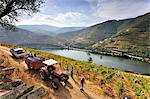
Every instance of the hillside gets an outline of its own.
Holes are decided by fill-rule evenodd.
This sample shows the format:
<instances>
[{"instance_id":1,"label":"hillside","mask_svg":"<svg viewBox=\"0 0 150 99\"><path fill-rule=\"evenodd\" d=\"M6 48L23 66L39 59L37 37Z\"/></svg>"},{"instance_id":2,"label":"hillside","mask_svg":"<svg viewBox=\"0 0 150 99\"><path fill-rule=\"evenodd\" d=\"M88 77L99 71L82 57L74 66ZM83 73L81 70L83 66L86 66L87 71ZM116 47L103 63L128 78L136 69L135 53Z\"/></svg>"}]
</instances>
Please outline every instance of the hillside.
<instances>
[{"instance_id":1,"label":"hillside","mask_svg":"<svg viewBox=\"0 0 150 99\"><path fill-rule=\"evenodd\" d=\"M39 54L47 58L52 58L60 62L60 66L62 70L67 70L65 69L70 68L70 65L74 66L74 74L75 79L74 80L70 79L69 81L73 88L69 87L63 87L59 90L55 91L50 87L48 82L41 81L37 73L36 73L26 70L26 65L23 60L20 62L11 58L10 55L9 48L5 47L0 47L0 53L6 57L7 57L4 64L2 65L7 65L16 66L19 70L15 72L19 72L19 75L15 75L15 78L17 78L21 79L27 83L37 85L35 86L41 85L48 91L48 95L55 99L68 99L73 98L71 99L76 99L79 97L83 99L102 99L107 98L105 99L119 98L123 99L126 97L134 99L136 98L141 99L145 98L148 99L150 96L150 86L149 82L150 78L149 76L146 76L120 71L116 69L107 68L99 65L93 64L86 62L79 61L64 57L52 54L51 54L37 50L26 48L26 51L34 53ZM85 92L81 93L79 90L79 81L82 76L86 77ZM26 79L31 79L29 80Z\"/></svg>"},{"instance_id":2,"label":"hillside","mask_svg":"<svg viewBox=\"0 0 150 99\"><path fill-rule=\"evenodd\" d=\"M99 41L100 40L104 40L102 39L112 36L115 32L116 34L116 21L109 21L107 22L103 22L105 23L95 25L84 29L79 31L75 31L70 33L71 32L67 33L61 34L59 36L64 38L68 40L68 39L73 42L75 43L73 44L79 43L77 44L82 44L88 46L86 45L90 45L94 43ZM107 31L107 35L106 33Z\"/></svg>"},{"instance_id":3,"label":"hillside","mask_svg":"<svg viewBox=\"0 0 150 99\"><path fill-rule=\"evenodd\" d=\"M136 43L141 45L146 43L147 45L149 34L149 23L150 13L147 13L147 14L134 18L122 20L110 20L93 26L85 28L85 29L79 31L71 32L73 33L68 33L60 34L60 36L66 39L68 39L69 38L73 45L77 45L78 47L82 45L84 47L90 46L91 45L95 43L99 43L97 42L102 41L105 39L112 37L116 38L116 37L120 36L124 38L132 40L132 39L136 39L135 40L132 44L136 44ZM136 37L138 38L133 38L136 36L134 35L140 35ZM132 42L128 42L130 43Z\"/></svg>"},{"instance_id":4,"label":"hillside","mask_svg":"<svg viewBox=\"0 0 150 99\"><path fill-rule=\"evenodd\" d=\"M43 44L47 45L45 44L54 45L58 45L58 46L62 45L62 40L58 38L45 35L39 35L35 33L22 29L17 28L15 31L7 30L3 28L0 28L0 42L2 43L17 44Z\"/></svg>"},{"instance_id":5,"label":"hillside","mask_svg":"<svg viewBox=\"0 0 150 99\"><path fill-rule=\"evenodd\" d=\"M111 50L121 51L130 53L131 54L138 56L141 56L150 57L149 53L150 47L150 13L147 13L147 14L131 19L126 20L122 20L118 21L120 25L117 29L118 30L117 33L110 38L105 39L103 42L99 43L98 43L94 45L93 46L94 49L98 49L102 47L103 48Z\"/></svg>"},{"instance_id":6,"label":"hillside","mask_svg":"<svg viewBox=\"0 0 150 99\"><path fill-rule=\"evenodd\" d=\"M6 47L2 46L0 46L0 59L2 59L4 60L4 64L3 62L0 67L3 66L7 67L8 66L12 66L16 68L16 72L15 70L12 76L12 78L13 80L20 79L25 83L33 86L37 87L37 88L41 86L45 89L47 93L45 94L47 95L42 98L40 98L41 94L43 94L42 90L37 92L37 98L35 95L35 97L31 94L34 94L34 92L30 93L32 97L39 99L77 99L79 97L83 99L91 98L94 99L103 99L105 98L110 99L110 97L108 96L101 95L97 93L93 92L92 92L89 90L93 87L96 87L96 85L91 82L88 82L87 80L87 84L91 85L87 87L86 86L86 91L82 93L81 91L80 93L79 80L80 79L69 79L69 81L66 85L62 83L61 85L60 83L60 88L58 90L54 90L51 85L49 80L45 81L42 81L38 72L34 71L28 70L27 65L26 65L24 60L22 59L18 59L18 60L11 57L10 49ZM34 98L26 97L24 98L16 98L19 99L32 99ZM2 91L0 87L0 89L0 97L1 99L1 95ZM29 49L25 49L28 51L29 51ZM20 93L22 92L17 92ZM11 99L13 99L12 97ZM2 83L1 84L2 86Z\"/></svg>"}]
</instances>

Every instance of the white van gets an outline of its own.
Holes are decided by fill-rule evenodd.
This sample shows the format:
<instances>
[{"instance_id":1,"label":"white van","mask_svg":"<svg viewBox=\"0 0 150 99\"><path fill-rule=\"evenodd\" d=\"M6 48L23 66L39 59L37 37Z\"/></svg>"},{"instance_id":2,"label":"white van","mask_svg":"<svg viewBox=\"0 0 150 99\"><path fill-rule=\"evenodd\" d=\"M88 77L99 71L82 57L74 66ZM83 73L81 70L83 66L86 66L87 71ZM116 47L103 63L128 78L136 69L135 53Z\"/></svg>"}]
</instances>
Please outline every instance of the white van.
<instances>
[{"instance_id":1,"label":"white van","mask_svg":"<svg viewBox=\"0 0 150 99\"><path fill-rule=\"evenodd\" d=\"M14 56L16 58L24 58L26 54L25 53L23 48L14 48L16 49L12 49L9 51L13 54L11 55Z\"/></svg>"}]
</instances>

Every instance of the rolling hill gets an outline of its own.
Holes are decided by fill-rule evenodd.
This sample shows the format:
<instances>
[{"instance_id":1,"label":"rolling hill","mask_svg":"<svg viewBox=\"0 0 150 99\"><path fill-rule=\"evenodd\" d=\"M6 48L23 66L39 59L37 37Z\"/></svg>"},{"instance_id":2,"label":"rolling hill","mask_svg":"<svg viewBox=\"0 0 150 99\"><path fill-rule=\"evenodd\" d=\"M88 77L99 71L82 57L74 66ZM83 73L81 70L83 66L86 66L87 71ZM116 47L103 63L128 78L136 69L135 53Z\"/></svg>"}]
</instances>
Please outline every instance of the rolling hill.
<instances>
[{"instance_id":1,"label":"rolling hill","mask_svg":"<svg viewBox=\"0 0 150 99\"><path fill-rule=\"evenodd\" d=\"M16 27L33 32L39 35L46 35L55 36L56 34L52 32L59 30L61 28L58 27L46 25L20 25Z\"/></svg>"},{"instance_id":2,"label":"rolling hill","mask_svg":"<svg viewBox=\"0 0 150 99\"><path fill-rule=\"evenodd\" d=\"M35 33L22 29L18 28L14 31L3 29L5 28L0 28L0 43L4 43L15 44L24 44L22 45L28 44L26 45L30 44L35 45L40 45L38 44L43 45L47 45L51 46L49 45L54 45L58 46L62 45L62 40L58 38L49 36L47 35L39 35Z\"/></svg>"},{"instance_id":3,"label":"rolling hill","mask_svg":"<svg viewBox=\"0 0 150 99\"><path fill-rule=\"evenodd\" d=\"M47 25L20 25L16 27L33 32L39 35L46 35L55 36L62 33L66 32L70 32L80 30L84 28L85 27L59 27Z\"/></svg>"},{"instance_id":4,"label":"rolling hill","mask_svg":"<svg viewBox=\"0 0 150 99\"><path fill-rule=\"evenodd\" d=\"M110 43L110 41L106 39L110 38L114 40L115 38L115 40L113 43L115 42L116 46L117 44L119 45L118 46L122 44L121 42L126 41L125 43L132 44L130 45L144 46L142 45L149 47L149 43L150 29L150 25L149 27L150 21L150 13L148 13L143 15L142 15L135 18L126 19L122 20L111 20L98 24L97 24L93 26L88 27L79 31L75 31L70 33L65 33L58 35L61 37L68 40L69 38L69 40L72 45L72 46L79 47L88 47L103 41L106 40L108 41L106 45L109 45ZM118 40L118 39L122 39L123 40ZM119 44L117 43L121 43Z\"/></svg>"},{"instance_id":5,"label":"rolling hill","mask_svg":"<svg viewBox=\"0 0 150 99\"><path fill-rule=\"evenodd\" d=\"M94 49L98 49L102 47L106 49L112 50L125 52L129 53L133 55L139 56L143 56L150 57L150 13L147 13L147 14L140 16L131 19L123 20L118 21L119 27L116 29L118 30L115 35L114 35L110 38L105 39L103 42L95 44L94 47Z\"/></svg>"}]
</instances>

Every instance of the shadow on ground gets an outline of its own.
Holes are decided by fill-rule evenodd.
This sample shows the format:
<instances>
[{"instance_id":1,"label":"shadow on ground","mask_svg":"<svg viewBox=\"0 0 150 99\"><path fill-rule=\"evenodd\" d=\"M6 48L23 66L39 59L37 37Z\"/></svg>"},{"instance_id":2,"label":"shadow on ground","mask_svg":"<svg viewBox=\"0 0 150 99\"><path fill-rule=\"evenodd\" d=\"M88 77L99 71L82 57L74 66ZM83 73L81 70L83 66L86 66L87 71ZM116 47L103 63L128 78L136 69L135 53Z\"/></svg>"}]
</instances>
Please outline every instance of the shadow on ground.
<instances>
[{"instance_id":1,"label":"shadow on ground","mask_svg":"<svg viewBox=\"0 0 150 99\"><path fill-rule=\"evenodd\" d=\"M43 84L47 87L51 89L51 90L54 90L52 93L52 95L56 97L56 99L71 99L72 96L71 95L68 89L67 88L67 87L71 89L73 89L73 87L71 83L70 82L66 82L66 84L58 82L56 83L59 85L59 89L55 90L55 89L53 89L52 84L50 80L45 80L47 81L42 81ZM33 77L36 79L37 79L41 81L41 80L38 70L28 70L27 72Z\"/></svg>"},{"instance_id":2,"label":"shadow on ground","mask_svg":"<svg viewBox=\"0 0 150 99\"><path fill-rule=\"evenodd\" d=\"M92 99L85 91L81 91L83 94L84 95L88 98L86 99ZM77 86L80 87L80 85L73 77L72 79Z\"/></svg>"}]
</instances>

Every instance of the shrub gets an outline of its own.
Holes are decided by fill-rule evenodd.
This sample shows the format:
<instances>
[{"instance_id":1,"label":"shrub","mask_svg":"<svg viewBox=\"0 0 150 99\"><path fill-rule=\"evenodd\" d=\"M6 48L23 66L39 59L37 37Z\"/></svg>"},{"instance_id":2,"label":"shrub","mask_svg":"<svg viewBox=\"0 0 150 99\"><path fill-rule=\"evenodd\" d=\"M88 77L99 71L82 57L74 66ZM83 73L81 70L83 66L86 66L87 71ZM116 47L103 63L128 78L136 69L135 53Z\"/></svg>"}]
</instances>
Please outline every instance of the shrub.
<instances>
[{"instance_id":1,"label":"shrub","mask_svg":"<svg viewBox=\"0 0 150 99\"><path fill-rule=\"evenodd\" d=\"M118 85L118 89L119 95L123 95L121 94L125 91L124 84L123 83L119 83Z\"/></svg>"},{"instance_id":2,"label":"shrub","mask_svg":"<svg viewBox=\"0 0 150 99\"><path fill-rule=\"evenodd\" d=\"M106 77L106 80L108 80L112 78L116 73L113 73L109 75Z\"/></svg>"},{"instance_id":3,"label":"shrub","mask_svg":"<svg viewBox=\"0 0 150 99\"><path fill-rule=\"evenodd\" d=\"M107 73L104 69L101 73L103 75Z\"/></svg>"},{"instance_id":4,"label":"shrub","mask_svg":"<svg viewBox=\"0 0 150 99\"><path fill-rule=\"evenodd\" d=\"M136 86L133 88L134 92L136 92L136 96L141 96L142 92L143 94L144 92L140 87Z\"/></svg>"}]
</instances>

